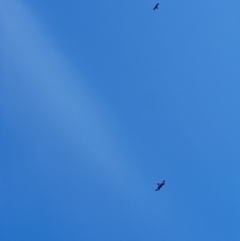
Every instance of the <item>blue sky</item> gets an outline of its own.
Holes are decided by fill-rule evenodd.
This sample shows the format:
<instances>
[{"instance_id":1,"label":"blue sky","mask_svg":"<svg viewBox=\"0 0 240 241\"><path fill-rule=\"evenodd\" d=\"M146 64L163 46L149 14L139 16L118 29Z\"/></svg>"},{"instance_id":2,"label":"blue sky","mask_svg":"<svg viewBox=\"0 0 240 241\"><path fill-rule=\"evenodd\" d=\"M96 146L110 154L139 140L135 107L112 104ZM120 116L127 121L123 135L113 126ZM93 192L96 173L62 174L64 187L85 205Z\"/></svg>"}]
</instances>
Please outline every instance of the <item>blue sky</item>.
<instances>
[{"instance_id":1,"label":"blue sky","mask_svg":"<svg viewBox=\"0 0 240 241\"><path fill-rule=\"evenodd\" d=\"M5 241L52 240L153 240L212 241L239 240L240 206L240 161L240 107L240 58L239 1L161 1L157 11L151 10L157 2L141 1L107 1L101 2L73 1L0 0L0 7L0 118L0 239ZM156 184L165 178L166 184L160 192L155 192Z\"/></svg>"}]
</instances>

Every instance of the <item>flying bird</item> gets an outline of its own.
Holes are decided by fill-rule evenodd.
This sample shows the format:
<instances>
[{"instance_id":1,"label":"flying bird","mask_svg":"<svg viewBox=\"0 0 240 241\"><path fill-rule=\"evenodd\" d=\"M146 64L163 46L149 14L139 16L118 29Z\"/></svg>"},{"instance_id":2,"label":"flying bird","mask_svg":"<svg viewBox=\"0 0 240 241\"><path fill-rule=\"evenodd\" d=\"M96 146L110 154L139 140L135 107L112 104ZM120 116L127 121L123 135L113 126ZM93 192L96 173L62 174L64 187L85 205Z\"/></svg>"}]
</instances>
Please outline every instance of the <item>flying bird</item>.
<instances>
[{"instance_id":1,"label":"flying bird","mask_svg":"<svg viewBox=\"0 0 240 241\"><path fill-rule=\"evenodd\" d=\"M158 3L154 6L153 10L154 10L158 9L159 3Z\"/></svg>"},{"instance_id":2,"label":"flying bird","mask_svg":"<svg viewBox=\"0 0 240 241\"><path fill-rule=\"evenodd\" d=\"M159 191L165 184L165 180L163 180L162 183L157 183L158 186L157 187L155 190L155 191Z\"/></svg>"}]
</instances>

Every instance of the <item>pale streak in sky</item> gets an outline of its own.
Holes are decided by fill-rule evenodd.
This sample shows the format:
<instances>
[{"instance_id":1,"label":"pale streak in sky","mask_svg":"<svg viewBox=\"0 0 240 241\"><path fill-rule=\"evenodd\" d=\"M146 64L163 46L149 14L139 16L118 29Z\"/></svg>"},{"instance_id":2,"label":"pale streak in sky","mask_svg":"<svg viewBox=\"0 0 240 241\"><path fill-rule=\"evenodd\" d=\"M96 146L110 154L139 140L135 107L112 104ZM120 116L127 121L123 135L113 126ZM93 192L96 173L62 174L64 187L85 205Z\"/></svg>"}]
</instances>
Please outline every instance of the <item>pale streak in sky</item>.
<instances>
[{"instance_id":1,"label":"pale streak in sky","mask_svg":"<svg viewBox=\"0 0 240 241\"><path fill-rule=\"evenodd\" d=\"M4 31L4 46L5 50L15 64L26 77L24 84L28 86L34 94L32 100L35 105L38 117L53 128L57 130L68 143L75 147L76 152L80 149L84 149L89 159L95 161L94 166L101 171L104 177L114 185L117 185L120 189L125 190L134 202L146 199L145 195L140 191L146 189L146 185L136 170L132 169L128 156L127 158L117 143L117 139L111 132L111 123L106 110L92 94L86 86L83 80L64 58L47 36L34 18L23 4L9 0L6 1L1 1L0 7L1 27Z\"/></svg>"}]
</instances>

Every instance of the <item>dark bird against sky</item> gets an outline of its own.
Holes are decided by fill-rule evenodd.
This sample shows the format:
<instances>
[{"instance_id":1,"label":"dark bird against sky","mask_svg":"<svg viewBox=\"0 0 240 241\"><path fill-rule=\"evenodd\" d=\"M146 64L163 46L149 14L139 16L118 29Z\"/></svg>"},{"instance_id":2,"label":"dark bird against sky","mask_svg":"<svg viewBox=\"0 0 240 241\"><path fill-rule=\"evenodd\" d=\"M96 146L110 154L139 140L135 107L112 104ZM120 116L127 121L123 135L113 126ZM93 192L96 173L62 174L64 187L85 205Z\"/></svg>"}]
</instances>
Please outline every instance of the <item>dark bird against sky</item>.
<instances>
[{"instance_id":1,"label":"dark bird against sky","mask_svg":"<svg viewBox=\"0 0 240 241\"><path fill-rule=\"evenodd\" d=\"M159 3L158 3L154 6L153 10L154 10L158 9Z\"/></svg>"},{"instance_id":2,"label":"dark bird against sky","mask_svg":"<svg viewBox=\"0 0 240 241\"><path fill-rule=\"evenodd\" d=\"M165 180L163 180L162 183L157 183L158 186L157 187L155 190L155 191L159 191L165 184Z\"/></svg>"}]
</instances>

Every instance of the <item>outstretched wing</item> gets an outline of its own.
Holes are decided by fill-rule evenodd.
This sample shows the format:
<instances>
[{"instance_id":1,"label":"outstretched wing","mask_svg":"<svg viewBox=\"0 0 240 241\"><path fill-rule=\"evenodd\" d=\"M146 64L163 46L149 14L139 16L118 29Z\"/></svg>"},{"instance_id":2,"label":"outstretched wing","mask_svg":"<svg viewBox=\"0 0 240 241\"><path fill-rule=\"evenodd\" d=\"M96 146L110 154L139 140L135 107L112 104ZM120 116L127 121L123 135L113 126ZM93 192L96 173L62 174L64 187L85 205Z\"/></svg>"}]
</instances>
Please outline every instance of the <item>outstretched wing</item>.
<instances>
[{"instance_id":1,"label":"outstretched wing","mask_svg":"<svg viewBox=\"0 0 240 241\"><path fill-rule=\"evenodd\" d=\"M159 191L161 187L158 182L158 186L155 190L155 191Z\"/></svg>"},{"instance_id":2,"label":"outstretched wing","mask_svg":"<svg viewBox=\"0 0 240 241\"><path fill-rule=\"evenodd\" d=\"M153 10L154 10L158 9L159 3L158 3L154 6Z\"/></svg>"}]
</instances>

